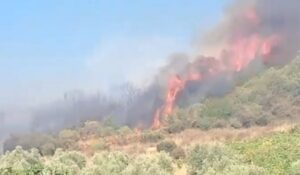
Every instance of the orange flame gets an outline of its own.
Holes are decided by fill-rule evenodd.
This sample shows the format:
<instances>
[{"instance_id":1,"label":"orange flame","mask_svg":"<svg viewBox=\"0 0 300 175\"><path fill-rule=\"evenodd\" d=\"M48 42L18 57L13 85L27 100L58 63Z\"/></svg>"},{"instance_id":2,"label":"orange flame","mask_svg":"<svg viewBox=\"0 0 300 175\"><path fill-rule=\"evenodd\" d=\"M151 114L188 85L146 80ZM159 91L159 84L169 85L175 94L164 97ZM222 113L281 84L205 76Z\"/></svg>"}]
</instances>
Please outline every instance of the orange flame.
<instances>
[{"instance_id":1,"label":"orange flame","mask_svg":"<svg viewBox=\"0 0 300 175\"><path fill-rule=\"evenodd\" d=\"M165 101L163 106L158 109L155 114L153 123L152 128L156 129L162 126L161 118L162 116L169 115L173 112L176 104L176 100L179 94L179 93L183 91L188 81L200 81L206 78L219 74L223 72L239 72L244 69L255 59L268 59L271 55L274 47L280 43L280 37L276 35L267 36L261 36L257 33L254 33L243 36L237 36L233 39L228 48L223 50L226 55L220 53L220 58L215 59L213 58L206 58L205 60L199 59L193 62L189 68L188 75L186 76L175 75L170 77L167 90L166 97ZM260 24L260 19L255 10L256 9L251 9L245 13L245 20L248 20L249 23L255 26ZM204 74L197 68L199 65L203 67L208 70ZM224 63L228 63L229 58L229 65Z\"/></svg>"}]
</instances>

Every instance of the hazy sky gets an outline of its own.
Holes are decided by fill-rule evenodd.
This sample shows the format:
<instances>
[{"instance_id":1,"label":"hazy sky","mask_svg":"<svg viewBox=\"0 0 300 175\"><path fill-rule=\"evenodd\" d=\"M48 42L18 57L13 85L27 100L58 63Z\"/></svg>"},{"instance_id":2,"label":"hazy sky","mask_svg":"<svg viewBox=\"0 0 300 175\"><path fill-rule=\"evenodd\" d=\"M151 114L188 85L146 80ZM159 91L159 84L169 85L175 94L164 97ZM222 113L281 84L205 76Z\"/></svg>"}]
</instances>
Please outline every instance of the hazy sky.
<instances>
[{"instance_id":1,"label":"hazy sky","mask_svg":"<svg viewBox=\"0 0 300 175\"><path fill-rule=\"evenodd\" d=\"M140 79L154 70L159 65L163 63L171 53L190 50L192 42L200 32L205 30L211 25L216 23L220 16L227 0L91 0L10 0L0 2L0 106L4 107L25 104L36 104L62 97L63 93L75 89L81 89L87 91L106 88L122 81Z\"/></svg>"}]
</instances>

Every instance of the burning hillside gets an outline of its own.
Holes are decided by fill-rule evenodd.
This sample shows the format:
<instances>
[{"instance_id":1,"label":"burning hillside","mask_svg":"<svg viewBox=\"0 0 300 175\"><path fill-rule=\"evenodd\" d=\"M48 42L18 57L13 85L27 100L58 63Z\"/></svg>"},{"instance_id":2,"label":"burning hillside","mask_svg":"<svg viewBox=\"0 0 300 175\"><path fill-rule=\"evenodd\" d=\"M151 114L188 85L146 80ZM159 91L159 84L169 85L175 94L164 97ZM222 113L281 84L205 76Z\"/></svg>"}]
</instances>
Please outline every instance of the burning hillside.
<instances>
[{"instance_id":1,"label":"burning hillside","mask_svg":"<svg viewBox=\"0 0 300 175\"><path fill-rule=\"evenodd\" d=\"M156 110L152 127L157 128L161 127L162 116L167 116L171 114L175 107L182 93L187 90L186 86L194 84L194 91L190 95L195 96L203 86L207 86L207 81L215 80L220 77L231 80L234 75L248 68L252 62L258 62L266 66L282 64L288 62L287 58L292 57L296 54L299 47L300 39L299 29L300 25L300 14L297 9L292 7L299 7L300 2L296 0L283 1L279 0L255 0L257 1L237 2L228 11L222 23L217 28L207 35L201 46L202 46L204 51L213 51L210 56L198 56L185 65L181 71L174 71L168 75L169 79L167 85L165 99L163 105ZM200 92L204 96L211 93L209 89L206 93ZM213 91L213 87L209 87Z\"/></svg>"},{"instance_id":2,"label":"burning hillside","mask_svg":"<svg viewBox=\"0 0 300 175\"><path fill-rule=\"evenodd\" d=\"M125 124L130 126L144 128L148 127L157 128L161 127L164 123L166 116L170 116L176 107L186 106L200 102L208 96L222 96L230 91L241 79L244 80L267 67L284 65L294 58L298 51L300 43L300 12L298 8L300 5L300 0L256 0L242 1L234 0L231 5L225 12L224 16L219 24L209 32L197 43L199 47L196 53L191 56L183 54L176 54L169 59L169 63L160 69L149 86L143 89L139 89L135 88L130 85L123 88L124 94L120 99L101 94L91 97L82 97L53 104L43 109L39 109L34 115L33 128L40 130L54 130L79 124L83 121L90 120L102 120L109 116L114 116L114 121L119 124Z\"/></svg>"}]
</instances>

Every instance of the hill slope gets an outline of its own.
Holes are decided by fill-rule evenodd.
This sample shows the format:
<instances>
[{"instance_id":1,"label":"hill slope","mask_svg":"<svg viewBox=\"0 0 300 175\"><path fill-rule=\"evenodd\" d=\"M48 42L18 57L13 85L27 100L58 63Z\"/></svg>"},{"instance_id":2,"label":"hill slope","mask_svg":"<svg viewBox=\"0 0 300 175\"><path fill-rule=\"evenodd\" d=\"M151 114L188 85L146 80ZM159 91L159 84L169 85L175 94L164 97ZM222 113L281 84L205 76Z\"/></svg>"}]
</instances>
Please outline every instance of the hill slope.
<instances>
[{"instance_id":1,"label":"hill slope","mask_svg":"<svg viewBox=\"0 0 300 175\"><path fill-rule=\"evenodd\" d=\"M177 110L173 115L169 116L168 126L159 130L133 130L125 126L116 126L110 121L102 122L88 121L81 127L63 130L57 134L47 134L35 133L11 137L5 144L5 149L11 151L0 157L0 173L9 174L77 174L84 175L115 174L138 175L136 174L167 175L179 174L184 175L209 174L248 175L252 174L259 175L283 175L288 174L295 175L300 172L300 132L299 128L300 110L300 56L289 64L281 68L272 68L251 79L242 85L235 88L232 92L221 98L208 98L203 103L194 105L187 108ZM23 149L19 147L15 149L16 145L21 145ZM30 148L37 148L29 152Z\"/></svg>"},{"instance_id":2,"label":"hill slope","mask_svg":"<svg viewBox=\"0 0 300 175\"><path fill-rule=\"evenodd\" d=\"M204 103L194 105L184 109L180 109L171 117L169 122L171 126L170 131L187 127L194 127L204 129L226 127L230 126L235 128L248 127L255 125L263 126L278 121L294 121L300 119L300 56L287 65L281 68L270 68L266 71L244 83L243 85L236 87L233 91L222 98L208 98Z\"/></svg>"}]
</instances>

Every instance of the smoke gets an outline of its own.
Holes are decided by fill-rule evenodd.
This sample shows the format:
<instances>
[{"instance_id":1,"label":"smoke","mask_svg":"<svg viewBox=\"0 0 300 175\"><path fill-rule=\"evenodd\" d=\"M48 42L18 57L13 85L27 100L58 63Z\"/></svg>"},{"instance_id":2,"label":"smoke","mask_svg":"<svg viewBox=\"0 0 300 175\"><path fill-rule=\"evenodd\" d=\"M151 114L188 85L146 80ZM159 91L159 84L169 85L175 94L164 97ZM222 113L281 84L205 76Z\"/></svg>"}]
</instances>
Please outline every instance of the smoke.
<instances>
[{"instance_id":1,"label":"smoke","mask_svg":"<svg viewBox=\"0 0 300 175\"><path fill-rule=\"evenodd\" d=\"M300 13L298 8L300 7L300 1L296 0L283 1L281 0L258 0L242 1L234 0L232 4L225 12L224 17L220 23L203 37L199 42L199 50L196 56L190 57L182 56L173 58L171 63L158 75L158 79L168 84L164 86L166 92L164 103L157 111L153 123L153 127L159 127L163 116L171 114L175 107L179 105L184 106L199 102L209 96L222 96L231 90L234 86L270 66L279 66L287 63L296 56L298 50L300 45Z\"/></svg>"},{"instance_id":2,"label":"smoke","mask_svg":"<svg viewBox=\"0 0 300 175\"><path fill-rule=\"evenodd\" d=\"M225 11L223 19L210 31L205 34L197 42L197 52L194 54L175 54L169 57L167 64L161 68L153 78L149 86L141 88L135 87L129 83L122 85L119 89L119 93L114 92L106 94L85 95L81 93L66 94L65 98L34 110L31 129L35 131L55 131L65 127L70 127L78 125L87 120L103 120L110 117L117 123L121 125L126 124L132 126L150 127L153 121L153 117L157 114L159 120L170 112L177 106L181 107L200 102L209 96L221 96L229 92L233 87L259 72L270 66L280 66L287 63L296 56L298 50L300 45L300 0L252 0L246 1L234 0L231 5ZM116 97L110 94L121 94ZM2 120L0 116L0 125Z\"/></svg>"},{"instance_id":3,"label":"smoke","mask_svg":"<svg viewBox=\"0 0 300 175\"><path fill-rule=\"evenodd\" d=\"M272 56L272 60L269 60L271 65L285 63L295 56L295 54L299 48L300 35L298 31L300 27L300 15L299 8L300 2L296 0L280 1L282 0L259 0L239 1L235 0L231 6L225 11L225 15L221 23L218 25L201 39L200 44L201 52L217 57L218 55L224 48L227 49L232 46L237 39L258 35L263 38L269 38L275 40L273 53Z\"/></svg>"}]
</instances>

